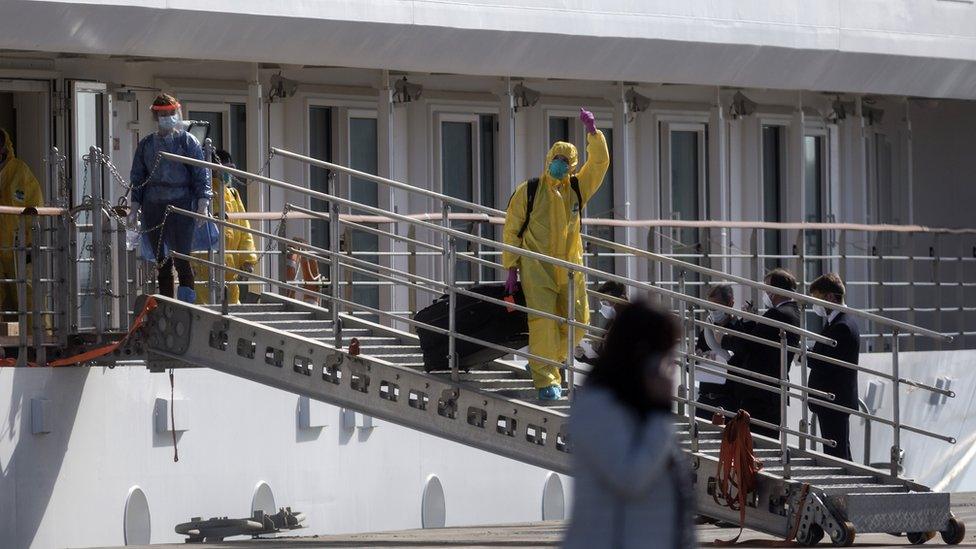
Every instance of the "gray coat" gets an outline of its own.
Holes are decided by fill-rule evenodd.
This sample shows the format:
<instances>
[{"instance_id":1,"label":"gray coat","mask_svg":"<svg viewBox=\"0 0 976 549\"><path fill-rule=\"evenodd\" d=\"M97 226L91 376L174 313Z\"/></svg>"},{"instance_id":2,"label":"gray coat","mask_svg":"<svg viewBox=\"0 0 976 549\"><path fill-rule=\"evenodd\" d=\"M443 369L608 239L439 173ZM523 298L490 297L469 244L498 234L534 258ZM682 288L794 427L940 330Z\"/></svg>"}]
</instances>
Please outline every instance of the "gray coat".
<instances>
[{"instance_id":1,"label":"gray coat","mask_svg":"<svg viewBox=\"0 0 976 549\"><path fill-rule=\"evenodd\" d=\"M690 492L682 489L689 479L676 471L683 471L671 414L653 412L642 425L635 415L623 407L608 389L591 386L579 392L573 407L569 430L572 452L574 483L573 510L564 545L568 549L682 548L695 546L694 532L690 525Z\"/></svg>"}]
</instances>

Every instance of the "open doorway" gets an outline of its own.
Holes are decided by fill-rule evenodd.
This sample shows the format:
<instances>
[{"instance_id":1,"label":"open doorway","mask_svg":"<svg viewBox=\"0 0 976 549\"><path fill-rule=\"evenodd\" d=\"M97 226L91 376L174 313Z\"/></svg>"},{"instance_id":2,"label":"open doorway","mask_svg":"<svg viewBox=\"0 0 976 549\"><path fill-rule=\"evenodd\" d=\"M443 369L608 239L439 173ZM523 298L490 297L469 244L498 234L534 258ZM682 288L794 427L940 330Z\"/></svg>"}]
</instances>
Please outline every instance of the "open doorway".
<instances>
[{"instance_id":1,"label":"open doorway","mask_svg":"<svg viewBox=\"0 0 976 549\"><path fill-rule=\"evenodd\" d=\"M48 81L26 80L10 80L0 82L0 128L6 131L10 136L16 156L26 164L40 183L46 202L50 202L50 198L56 194L56 188L52 188L48 165L45 160L48 155L51 142L50 134L49 85Z\"/></svg>"}]
</instances>

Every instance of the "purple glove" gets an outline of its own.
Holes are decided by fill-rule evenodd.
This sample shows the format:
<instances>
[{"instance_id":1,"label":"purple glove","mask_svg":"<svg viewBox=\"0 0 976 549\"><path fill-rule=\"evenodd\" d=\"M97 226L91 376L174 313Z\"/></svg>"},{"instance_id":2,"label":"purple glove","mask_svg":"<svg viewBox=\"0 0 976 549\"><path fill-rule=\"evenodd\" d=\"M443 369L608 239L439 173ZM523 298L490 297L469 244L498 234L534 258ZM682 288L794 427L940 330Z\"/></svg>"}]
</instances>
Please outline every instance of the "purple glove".
<instances>
[{"instance_id":1,"label":"purple glove","mask_svg":"<svg viewBox=\"0 0 976 549\"><path fill-rule=\"evenodd\" d=\"M580 115L579 117L585 128L588 134L596 133L597 129L596 127L595 118L592 112L588 111L581 107L580 110Z\"/></svg>"},{"instance_id":2,"label":"purple glove","mask_svg":"<svg viewBox=\"0 0 976 549\"><path fill-rule=\"evenodd\" d=\"M517 268L513 268L509 269L509 273L507 279L505 283L505 289L506 293L510 295L515 294L518 289L518 272Z\"/></svg>"}]
</instances>

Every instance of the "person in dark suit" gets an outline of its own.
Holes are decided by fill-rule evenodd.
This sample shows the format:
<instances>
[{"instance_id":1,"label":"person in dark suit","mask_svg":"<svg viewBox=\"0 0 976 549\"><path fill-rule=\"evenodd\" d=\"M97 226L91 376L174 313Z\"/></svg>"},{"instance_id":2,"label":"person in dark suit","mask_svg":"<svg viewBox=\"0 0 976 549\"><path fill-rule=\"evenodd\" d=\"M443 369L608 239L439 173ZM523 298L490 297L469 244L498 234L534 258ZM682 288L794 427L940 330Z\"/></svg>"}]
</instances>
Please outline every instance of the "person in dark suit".
<instances>
[{"instance_id":1,"label":"person in dark suit","mask_svg":"<svg viewBox=\"0 0 976 549\"><path fill-rule=\"evenodd\" d=\"M719 374L698 370L695 377L698 382L698 395L697 402L703 404L733 412L739 409L738 403L733 395L734 383ZM719 362L728 363L731 357L730 352L722 348L721 343L726 335L722 332L707 327L698 330L696 346L696 351L699 355ZM732 286L728 284L720 284L710 287L706 297L710 302L734 308L734 297ZM742 330L742 320L723 311L710 311L706 319L713 324L734 330ZM707 420L713 420L713 412L699 407L696 411L697 417Z\"/></svg>"},{"instance_id":2,"label":"person in dark suit","mask_svg":"<svg viewBox=\"0 0 976 549\"><path fill-rule=\"evenodd\" d=\"M745 320L740 331L777 343L776 347L738 337L731 336L723 338L722 346L733 354L728 364L779 379L781 366L779 343L780 339L780 329L772 326ZM780 397L778 393L737 382L734 386L734 395L742 409L746 410L754 420L760 420L776 425L781 425ZM796 326L800 325L800 312L798 304L793 299L779 295L764 293L763 297L766 310L762 317ZM797 291L796 278L787 270L779 268L769 272L764 279L765 284L784 290ZM775 430L754 425L751 432L778 439L780 434ZM787 344L794 347L800 342L797 334L787 332ZM792 363L794 353L789 352L787 356L787 366Z\"/></svg>"},{"instance_id":3,"label":"person in dark suit","mask_svg":"<svg viewBox=\"0 0 976 549\"><path fill-rule=\"evenodd\" d=\"M814 310L826 323L820 334L837 341L836 348L817 342L811 352L858 365L860 346L859 328L853 318L844 312L814 305ZM810 388L832 393L835 397L834 404L856 410L858 401L857 371L810 357L807 362L810 370L808 384ZM824 453L851 461L849 413L836 410L810 403L810 410L817 415L822 438L836 440L837 446L833 448L824 446ZM839 304L844 303L845 287L840 277L833 272L818 277L810 286L809 292L812 297Z\"/></svg>"}]
</instances>

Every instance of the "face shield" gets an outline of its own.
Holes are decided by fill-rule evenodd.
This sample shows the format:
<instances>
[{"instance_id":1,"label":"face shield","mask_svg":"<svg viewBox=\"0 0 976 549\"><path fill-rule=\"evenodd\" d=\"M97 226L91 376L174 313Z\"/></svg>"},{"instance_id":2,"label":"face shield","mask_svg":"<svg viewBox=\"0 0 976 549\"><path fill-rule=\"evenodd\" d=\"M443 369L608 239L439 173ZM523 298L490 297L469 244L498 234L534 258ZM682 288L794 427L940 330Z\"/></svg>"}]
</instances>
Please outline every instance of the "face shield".
<instances>
[{"instance_id":1,"label":"face shield","mask_svg":"<svg viewBox=\"0 0 976 549\"><path fill-rule=\"evenodd\" d=\"M169 133L183 128L183 121L181 111L181 105L177 103L174 105L153 105L151 108L157 123L157 128L160 133Z\"/></svg>"}]
</instances>

